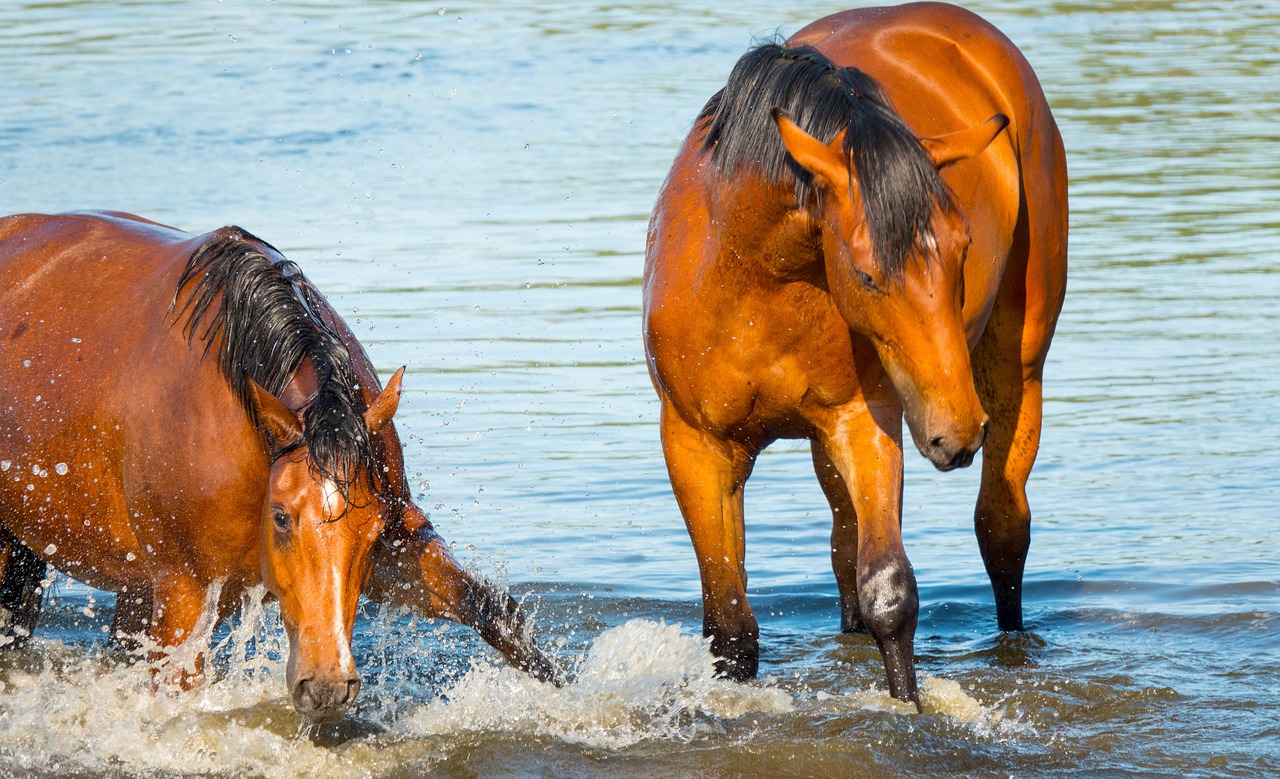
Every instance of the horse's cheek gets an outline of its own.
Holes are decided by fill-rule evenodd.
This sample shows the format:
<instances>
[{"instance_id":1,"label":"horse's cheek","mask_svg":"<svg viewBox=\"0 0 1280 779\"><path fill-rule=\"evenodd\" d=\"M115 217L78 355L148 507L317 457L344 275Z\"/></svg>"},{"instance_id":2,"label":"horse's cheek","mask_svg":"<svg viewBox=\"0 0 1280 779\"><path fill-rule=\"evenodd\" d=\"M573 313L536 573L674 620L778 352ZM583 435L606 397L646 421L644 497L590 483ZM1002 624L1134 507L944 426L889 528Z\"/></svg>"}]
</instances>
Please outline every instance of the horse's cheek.
<instances>
[{"instance_id":1,"label":"horse's cheek","mask_svg":"<svg viewBox=\"0 0 1280 779\"><path fill-rule=\"evenodd\" d=\"M286 564L287 558L287 550L281 547L270 531L265 531L262 541L261 568L261 575L264 586L283 603L286 593L292 592L292 578Z\"/></svg>"}]
</instances>

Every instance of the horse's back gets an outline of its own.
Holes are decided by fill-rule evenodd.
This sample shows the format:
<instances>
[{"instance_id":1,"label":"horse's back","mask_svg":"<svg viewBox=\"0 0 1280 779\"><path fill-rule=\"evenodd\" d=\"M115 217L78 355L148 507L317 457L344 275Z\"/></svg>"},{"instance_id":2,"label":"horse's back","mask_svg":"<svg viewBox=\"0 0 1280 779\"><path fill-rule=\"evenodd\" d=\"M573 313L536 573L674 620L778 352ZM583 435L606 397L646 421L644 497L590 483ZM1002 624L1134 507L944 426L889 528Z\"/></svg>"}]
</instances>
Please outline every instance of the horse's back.
<instances>
[{"instance_id":1,"label":"horse's back","mask_svg":"<svg viewBox=\"0 0 1280 779\"><path fill-rule=\"evenodd\" d=\"M944 168L940 173L954 192L973 232L970 256L990 261L966 265L966 314L971 339L977 337L987 321L988 310L1007 271L1031 263L1025 274L1033 288L1008 295L1012 298L1030 298L1038 327L1045 329L1044 349L1060 308L1066 281L1067 187L1066 158L1062 138L1039 81L1027 59L1010 39L979 15L947 3L928 2L840 12L811 23L789 39L787 46L812 45L839 65L860 68L881 83L894 108L919 138L942 135L980 124L999 112L1010 120L1005 132L981 156Z\"/></svg>"},{"instance_id":2,"label":"horse's back","mask_svg":"<svg viewBox=\"0 0 1280 779\"><path fill-rule=\"evenodd\" d=\"M1035 76L1022 53L999 29L971 11L944 3L925 2L888 7L856 9L837 13L807 25L788 39L787 46L812 45L839 65L857 67L883 83L896 108L910 123L915 91L931 92L933 96L945 98L942 105L932 105L918 116L946 118L948 110L962 109L984 90L991 101L1004 101L1006 110L1018 114L1016 103L1024 98L1042 104L1043 96ZM923 135L946 132L948 128L915 127Z\"/></svg>"},{"instance_id":3,"label":"horse's back","mask_svg":"<svg viewBox=\"0 0 1280 779\"><path fill-rule=\"evenodd\" d=\"M66 378L80 375L75 366L96 372L101 380L144 369L158 359L171 360L188 349L180 331L171 332L164 322L177 280L199 239L169 227L123 214L76 213L53 215L21 215L0 219L0 361L0 373L6 374L4 385L10 390L27 383L23 378L60 370ZM86 371L83 381L94 381Z\"/></svg>"}]
</instances>

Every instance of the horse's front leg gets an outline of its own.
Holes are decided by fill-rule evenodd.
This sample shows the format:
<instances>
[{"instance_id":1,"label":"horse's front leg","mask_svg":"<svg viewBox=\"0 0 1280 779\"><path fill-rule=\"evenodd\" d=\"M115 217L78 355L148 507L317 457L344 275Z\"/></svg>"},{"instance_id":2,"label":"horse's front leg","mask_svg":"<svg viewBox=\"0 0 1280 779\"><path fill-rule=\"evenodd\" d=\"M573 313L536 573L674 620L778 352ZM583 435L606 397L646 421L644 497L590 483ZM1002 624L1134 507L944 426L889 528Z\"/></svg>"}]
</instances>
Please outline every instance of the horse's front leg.
<instances>
[{"instance_id":1,"label":"horse's front leg","mask_svg":"<svg viewBox=\"0 0 1280 779\"><path fill-rule=\"evenodd\" d=\"M759 647L759 628L746 596L745 544L743 514L743 489L754 462L755 453L686 423L668 400L664 401L661 413L662 445L672 487L690 535L700 572L704 612L703 634L712 638L711 647L719 673L737 680L753 678L758 671Z\"/></svg>"},{"instance_id":2,"label":"horse's front leg","mask_svg":"<svg viewBox=\"0 0 1280 779\"><path fill-rule=\"evenodd\" d=\"M139 648L138 637L148 630L153 611L152 593L150 587L135 587L116 592L116 604L110 631L110 644L126 651L133 651Z\"/></svg>"},{"instance_id":3,"label":"horse's front leg","mask_svg":"<svg viewBox=\"0 0 1280 779\"><path fill-rule=\"evenodd\" d=\"M422 517L422 526L411 532L402 523L386 531L375 546L373 570L366 594L377 602L405 606L422 617L448 619L473 628L488 643L508 658L512 665L539 680L562 685L564 681L559 669L539 648L533 639L523 611L509 594L466 572L453 557L443 540Z\"/></svg>"},{"instance_id":4,"label":"horse's front leg","mask_svg":"<svg viewBox=\"0 0 1280 779\"><path fill-rule=\"evenodd\" d=\"M165 668L163 663L172 657L175 649L189 641L197 631L206 608L209 588L187 572L185 565L177 565L158 570L152 574L151 618L148 633L156 646L147 659L154 664L153 677L165 673L164 682L187 690L199 685L203 680L204 655L199 651L191 660L190 665L174 668ZM126 605L127 613L120 616L134 624L121 623L122 629L136 627L137 612Z\"/></svg>"},{"instance_id":5,"label":"horse's front leg","mask_svg":"<svg viewBox=\"0 0 1280 779\"><path fill-rule=\"evenodd\" d=\"M845 481L820 440L811 441L811 451L815 472L832 511L831 553L833 570L839 591L842 633L868 632L862 617L857 594L858 526L856 510Z\"/></svg>"},{"instance_id":6,"label":"horse's front leg","mask_svg":"<svg viewBox=\"0 0 1280 779\"><path fill-rule=\"evenodd\" d=\"M901 524L903 461L901 441L901 406L895 398L886 398L867 406L844 410L821 435L821 444L847 486L856 516L856 570L858 614L882 653L891 696L920 705L914 663L914 637L919 611L916 579L902 543Z\"/></svg>"},{"instance_id":7,"label":"horse's front leg","mask_svg":"<svg viewBox=\"0 0 1280 779\"><path fill-rule=\"evenodd\" d=\"M981 485L974 516L975 530L981 554L991 582L999 629L1006 631L1023 630L1022 581L1031 537L1031 513L1025 489L1039 446L1042 417L1041 365L1023 366L1019 344L1013 337L1003 337L996 321L985 332L974 358L975 383L991 421L983 452Z\"/></svg>"},{"instance_id":8,"label":"horse's front leg","mask_svg":"<svg viewBox=\"0 0 1280 779\"><path fill-rule=\"evenodd\" d=\"M14 647L20 646L34 631L41 611L43 592L41 584L46 574L46 563L4 528L0 526L0 649L7 645Z\"/></svg>"}]
</instances>

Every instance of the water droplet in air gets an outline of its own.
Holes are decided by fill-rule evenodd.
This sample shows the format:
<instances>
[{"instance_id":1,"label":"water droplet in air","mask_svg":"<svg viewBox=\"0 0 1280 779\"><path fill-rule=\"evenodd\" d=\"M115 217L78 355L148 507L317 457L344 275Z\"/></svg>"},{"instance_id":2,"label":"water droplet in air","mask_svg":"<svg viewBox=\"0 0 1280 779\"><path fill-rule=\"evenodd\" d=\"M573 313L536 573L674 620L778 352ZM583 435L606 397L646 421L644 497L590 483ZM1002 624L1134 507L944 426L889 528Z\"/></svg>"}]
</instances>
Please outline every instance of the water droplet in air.
<instances>
[{"instance_id":1,"label":"water droplet in air","mask_svg":"<svg viewBox=\"0 0 1280 779\"><path fill-rule=\"evenodd\" d=\"M55 471L60 475L65 475L68 473L69 469L68 465L64 462L60 462L55 465Z\"/></svg>"},{"instance_id":2,"label":"water droplet in air","mask_svg":"<svg viewBox=\"0 0 1280 779\"><path fill-rule=\"evenodd\" d=\"M24 359L23 362L23 366L26 367L30 367L31 363L32 362L28 359Z\"/></svg>"},{"instance_id":3,"label":"water droplet in air","mask_svg":"<svg viewBox=\"0 0 1280 779\"><path fill-rule=\"evenodd\" d=\"M44 549L44 554L49 555L54 555L57 551L57 546L51 543Z\"/></svg>"},{"instance_id":4,"label":"water droplet in air","mask_svg":"<svg viewBox=\"0 0 1280 779\"><path fill-rule=\"evenodd\" d=\"M438 9L437 14L441 16L445 15L446 11L447 10L445 6L442 6Z\"/></svg>"},{"instance_id":5,"label":"water droplet in air","mask_svg":"<svg viewBox=\"0 0 1280 779\"><path fill-rule=\"evenodd\" d=\"M0 460L0 471L6 471L10 469L12 462L6 459L7 460Z\"/></svg>"},{"instance_id":6,"label":"water droplet in air","mask_svg":"<svg viewBox=\"0 0 1280 779\"><path fill-rule=\"evenodd\" d=\"M131 562L135 560L136 559L136 555L134 553L130 552L126 554L126 560Z\"/></svg>"}]
</instances>

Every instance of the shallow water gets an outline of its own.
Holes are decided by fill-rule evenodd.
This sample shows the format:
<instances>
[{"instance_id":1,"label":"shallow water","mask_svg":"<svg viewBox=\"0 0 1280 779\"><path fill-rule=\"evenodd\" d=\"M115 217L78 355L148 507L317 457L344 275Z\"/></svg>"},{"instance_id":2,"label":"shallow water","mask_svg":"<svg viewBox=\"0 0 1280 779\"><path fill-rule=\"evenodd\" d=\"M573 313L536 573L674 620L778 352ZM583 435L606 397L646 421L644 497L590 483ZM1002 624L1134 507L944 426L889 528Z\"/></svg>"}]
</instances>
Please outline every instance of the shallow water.
<instances>
[{"instance_id":1,"label":"shallow water","mask_svg":"<svg viewBox=\"0 0 1280 779\"><path fill-rule=\"evenodd\" d=\"M639 279L648 210L691 119L751 40L791 30L834 9L818 2L606 5L275 2L19 2L0 5L0 213L112 207L199 232L237 222L295 258L355 327L382 372L409 366L399 422L422 503L459 555L509 586L536 614L537 632L578 679L562 691L544 689L504 667L466 630L366 609L357 642L366 686L353 718L315 733L303 727L284 696L279 623L269 608L215 634L217 678L191 695L151 695L148 668L103 648L112 596L61 582L29 649L0 655L0 775L578 776L851 775L1251 776L1280 774L1280 617L1275 517L1280 429L1280 272L1280 91L1279 11L1264 2L974 2L1019 45L1037 70L1064 133L1073 181L1070 292L1047 370L1044 444L1030 486L1035 532L1027 574L1027 635L999 635L970 524L978 469L940 475L914 455L907 464L905 539L920 582L922 610L917 646L927 713L906 714L884 695L881 662L869 638L841 635L826 545L830 519L801 444L782 442L765 454L748 488L748 565L764 649L760 680L745 687L713 679L701 637L696 565L666 480L639 336Z\"/></svg>"}]
</instances>

